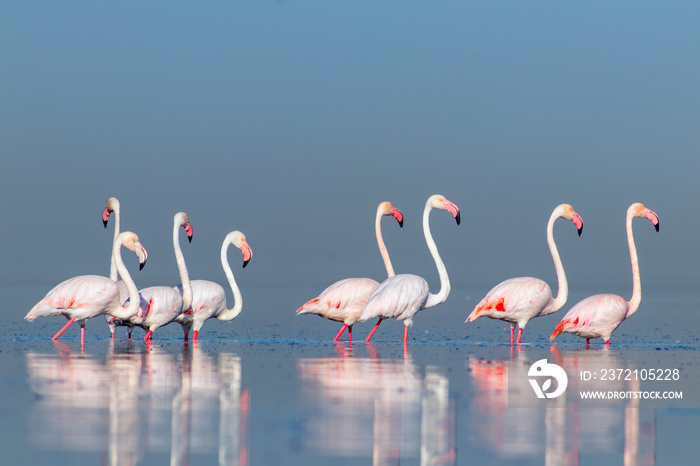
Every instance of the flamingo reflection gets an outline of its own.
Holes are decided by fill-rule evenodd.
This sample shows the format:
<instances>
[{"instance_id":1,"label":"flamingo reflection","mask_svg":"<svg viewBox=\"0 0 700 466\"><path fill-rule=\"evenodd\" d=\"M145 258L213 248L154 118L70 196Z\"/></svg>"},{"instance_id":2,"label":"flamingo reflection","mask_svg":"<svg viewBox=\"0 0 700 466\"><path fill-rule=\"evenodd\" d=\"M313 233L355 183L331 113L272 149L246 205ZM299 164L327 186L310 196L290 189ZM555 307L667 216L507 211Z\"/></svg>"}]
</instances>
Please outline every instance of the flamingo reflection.
<instances>
[{"instance_id":1,"label":"flamingo reflection","mask_svg":"<svg viewBox=\"0 0 700 466\"><path fill-rule=\"evenodd\" d=\"M133 465L142 464L147 453L169 454L171 464L188 464L193 455L217 455L219 465L248 465L247 433L249 394L241 385L241 358L231 353L219 353L214 357L205 353L196 345L174 353L151 343L122 346L112 341L105 360L91 355L76 355L66 346L57 341L55 353L29 352L27 356L30 386L37 400L30 418L32 442L42 447L59 450L99 452L112 465Z\"/></svg>"},{"instance_id":2,"label":"flamingo reflection","mask_svg":"<svg viewBox=\"0 0 700 466\"><path fill-rule=\"evenodd\" d=\"M425 373L407 357L402 360L382 359L377 357L357 358L346 352L341 352L338 357L300 359L297 364L302 385L303 401L310 415L306 424L306 439L312 448L325 454L346 457L372 456L374 465L399 464L401 458L420 457L422 465L455 464L455 404L448 396L449 380L432 367L425 367ZM369 343L368 352L377 354ZM367 445L372 445L372 452L368 450Z\"/></svg>"}]
</instances>

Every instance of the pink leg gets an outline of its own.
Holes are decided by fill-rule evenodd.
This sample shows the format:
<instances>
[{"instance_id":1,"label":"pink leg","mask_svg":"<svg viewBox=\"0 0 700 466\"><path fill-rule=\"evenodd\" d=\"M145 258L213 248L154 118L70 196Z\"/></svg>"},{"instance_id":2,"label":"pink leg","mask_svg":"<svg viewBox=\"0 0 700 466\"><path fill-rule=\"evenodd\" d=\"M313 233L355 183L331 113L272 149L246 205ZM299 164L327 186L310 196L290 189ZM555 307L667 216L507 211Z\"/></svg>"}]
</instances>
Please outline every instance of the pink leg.
<instances>
[{"instance_id":1,"label":"pink leg","mask_svg":"<svg viewBox=\"0 0 700 466\"><path fill-rule=\"evenodd\" d=\"M71 318L65 326L51 339L53 340L57 340L60 335L71 325L73 324L76 319L75 318Z\"/></svg>"},{"instance_id":2,"label":"pink leg","mask_svg":"<svg viewBox=\"0 0 700 466\"><path fill-rule=\"evenodd\" d=\"M408 325L406 325L405 328L404 337L403 342L405 346L407 342L408 329Z\"/></svg>"},{"instance_id":3,"label":"pink leg","mask_svg":"<svg viewBox=\"0 0 700 466\"><path fill-rule=\"evenodd\" d=\"M586 341L586 342L587 347L590 343L590 339L587 338Z\"/></svg>"},{"instance_id":4,"label":"pink leg","mask_svg":"<svg viewBox=\"0 0 700 466\"><path fill-rule=\"evenodd\" d=\"M349 340L350 344L352 341L352 326L348 326Z\"/></svg>"},{"instance_id":5,"label":"pink leg","mask_svg":"<svg viewBox=\"0 0 700 466\"><path fill-rule=\"evenodd\" d=\"M338 340L342 334L348 326L348 325L344 323L337 335L334 337L333 341L338 341Z\"/></svg>"},{"instance_id":6,"label":"pink leg","mask_svg":"<svg viewBox=\"0 0 700 466\"><path fill-rule=\"evenodd\" d=\"M189 334L186 330L184 333L184 341L188 341L188 338Z\"/></svg>"},{"instance_id":7,"label":"pink leg","mask_svg":"<svg viewBox=\"0 0 700 466\"><path fill-rule=\"evenodd\" d=\"M366 339L365 342L369 342L371 338L382 321L383 319L384 318L380 317L376 324Z\"/></svg>"},{"instance_id":8,"label":"pink leg","mask_svg":"<svg viewBox=\"0 0 700 466\"><path fill-rule=\"evenodd\" d=\"M193 341L197 341L198 337L198 332L196 329L193 333Z\"/></svg>"},{"instance_id":9,"label":"pink leg","mask_svg":"<svg viewBox=\"0 0 700 466\"><path fill-rule=\"evenodd\" d=\"M85 331L84 322L81 326L81 344L84 344L85 335Z\"/></svg>"},{"instance_id":10,"label":"pink leg","mask_svg":"<svg viewBox=\"0 0 700 466\"><path fill-rule=\"evenodd\" d=\"M151 339L152 332L153 331L149 329L144 338L144 340L148 340Z\"/></svg>"},{"instance_id":11,"label":"pink leg","mask_svg":"<svg viewBox=\"0 0 700 466\"><path fill-rule=\"evenodd\" d=\"M609 345L610 343L609 339L608 341L607 339L605 342L605 345Z\"/></svg>"},{"instance_id":12,"label":"pink leg","mask_svg":"<svg viewBox=\"0 0 700 466\"><path fill-rule=\"evenodd\" d=\"M518 334L516 342L518 344L520 344L521 337L523 332L523 328L519 328Z\"/></svg>"},{"instance_id":13,"label":"pink leg","mask_svg":"<svg viewBox=\"0 0 700 466\"><path fill-rule=\"evenodd\" d=\"M511 331L510 344L513 345L514 341L514 336L515 326L513 325L511 325Z\"/></svg>"}]
</instances>

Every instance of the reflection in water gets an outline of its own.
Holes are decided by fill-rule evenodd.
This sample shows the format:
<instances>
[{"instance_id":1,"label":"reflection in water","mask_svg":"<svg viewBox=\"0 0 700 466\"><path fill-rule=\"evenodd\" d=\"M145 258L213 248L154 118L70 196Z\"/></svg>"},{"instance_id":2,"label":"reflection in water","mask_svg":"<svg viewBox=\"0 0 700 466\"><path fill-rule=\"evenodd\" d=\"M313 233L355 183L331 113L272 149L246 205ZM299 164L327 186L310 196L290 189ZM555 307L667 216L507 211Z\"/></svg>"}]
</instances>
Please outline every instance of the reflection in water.
<instances>
[{"instance_id":1,"label":"reflection in water","mask_svg":"<svg viewBox=\"0 0 700 466\"><path fill-rule=\"evenodd\" d=\"M130 347L116 351L113 342L106 363L88 355L73 355L65 344L57 342L58 354L28 353L29 383L37 401L30 418L30 430L33 442L46 448L74 451L100 451L111 465L132 465L142 462L147 452L170 453L171 464L187 464L192 454L217 452L220 465L247 465L247 419L249 408L249 394L241 388L241 359L233 353L219 353L216 359L202 352L196 343L191 349L186 348L179 354L170 353L150 343L131 352Z\"/></svg>"},{"instance_id":2,"label":"reflection in water","mask_svg":"<svg viewBox=\"0 0 700 466\"><path fill-rule=\"evenodd\" d=\"M372 456L374 465L399 464L401 458L420 457L421 465L447 465L455 463L455 402L448 397L449 380L432 367L427 366L423 375L407 354L405 360L393 360L374 358L355 358L344 352L340 357L299 359L298 365L305 408L309 414L306 424L306 440L311 448L323 454L347 457ZM374 349L368 344L370 352Z\"/></svg>"},{"instance_id":3,"label":"reflection in water","mask_svg":"<svg viewBox=\"0 0 700 466\"><path fill-rule=\"evenodd\" d=\"M519 458L538 455L544 449L546 465L578 464L582 454L624 452L624 464L632 466L655 465L655 422L654 409L639 409L638 399L583 405L565 395L579 391L579 372L583 370L600 373L602 369L634 369L629 362L624 362L609 353L609 348L599 351L580 351L560 352L553 348L550 360L563 367L569 377L569 386L563 395L553 400L548 400L546 408L508 408L509 384L518 384L515 391L511 386L510 395L532 397L527 375L530 365L544 356L528 357L520 348L511 352L510 359L489 361L471 356L466 361L475 388L474 401L470 410L469 424L479 428L470 429L471 442L481 448L486 448L501 458ZM639 390L638 382L588 381L585 390Z\"/></svg>"}]
</instances>

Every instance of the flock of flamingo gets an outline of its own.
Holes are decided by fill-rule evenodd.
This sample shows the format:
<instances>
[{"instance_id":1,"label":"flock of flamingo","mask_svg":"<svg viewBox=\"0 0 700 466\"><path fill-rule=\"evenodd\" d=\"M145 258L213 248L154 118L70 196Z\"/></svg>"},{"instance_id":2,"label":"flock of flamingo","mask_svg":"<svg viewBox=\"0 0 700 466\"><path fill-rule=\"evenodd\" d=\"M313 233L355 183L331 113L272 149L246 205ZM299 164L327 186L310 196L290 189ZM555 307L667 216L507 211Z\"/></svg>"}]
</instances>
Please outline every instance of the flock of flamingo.
<instances>
[{"instance_id":1,"label":"flock of flamingo","mask_svg":"<svg viewBox=\"0 0 700 466\"><path fill-rule=\"evenodd\" d=\"M84 344L84 327L88 318L105 315L113 339L116 326L127 326L130 339L133 327L140 327L147 331L144 340L152 339L153 331L174 321L183 327L185 341L192 329L195 342L205 321L211 317L227 322L239 315L242 309L242 296L227 259L228 246L233 245L242 251L245 267L252 256L252 251L241 231L232 231L225 237L221 250L221 263L234 297L234 308L227 309L225 289L217 283L204 280L190 280L180 245L179 232L182 227L191 242L193 231L185 212L174 215L173 242L181 283L175 287L155 286L138 290L122 260L121 251L123 246L137 254L141 269L146 264L147 253L134 232L120 232L120 205L118 199L111 197L103 213L104 227L113 213L115 229L109 277L87 275L71 278L59 284L31 309L25 318L30 321L43 316L63 315L70 320L54 337L55 341L75 320L81 325L81 344ZM460 224L460 209L440 194L430 196L425 205L422 222L425 239L438 271L441 287L436 294L430 293L428 282L420 276L409 274L395 274L381 232L382 216L393 216L403 228L403 214L389 202L380 203L376 212L375 231L379 249L389 277L381 283L369 278L350 278L338 281L298 308L296 314L314 314L343 324L333 341L337 341L347 328L350 342L354 323L379 318L365 341L369 342L382 321L390 317L405 324L403 343L407 344L408 330L417 312L440 304L446 300L450 292L450 280L430 231L429 216L433 209L447 210ZM571 220L581 236L584 222L569 204L561 204L554 209L547 224L547 240L554 263L558 281L558 292L555 298L548 284L538 278L526 277L511 278L493 287L468 316L466 323L483 316L508 322L512 328L510 342L520 344L523 331L530 319L554 313L566 304L568 293L567 279L553 236L554 223L559 218ZM562 333L570 333L586 339L586 344L600 336L608 346L613 331L636 311L641 301L641 286L638 259L632 228L633 217L647 217L659 232L658 215L640 203L633 203L626 212L626 228L633 273L633 294L629 301L613 294L598 294L582 300L566 313L550 337L550 341ZM518 325L517 340L514 334Z\"/></svg>"}]
</instances>

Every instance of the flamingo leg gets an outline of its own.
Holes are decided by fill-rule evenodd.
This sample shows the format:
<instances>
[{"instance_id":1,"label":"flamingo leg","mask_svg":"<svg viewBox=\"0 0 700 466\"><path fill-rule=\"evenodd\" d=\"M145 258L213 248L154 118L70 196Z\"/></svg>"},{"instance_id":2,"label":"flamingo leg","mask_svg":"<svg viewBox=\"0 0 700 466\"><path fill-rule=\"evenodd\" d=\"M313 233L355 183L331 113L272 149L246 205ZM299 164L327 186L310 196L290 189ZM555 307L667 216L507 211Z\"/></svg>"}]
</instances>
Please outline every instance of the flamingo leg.
<instances>
[{"instance_id":1,"label":"flamingo leg","mask_svg":"<svg viewBox=\"0 0 700 466\"><path fill-rule=\"evenodd\" d=\"M153 331L149 329L144 338L144 340L150 340L151 338L152 332Z\"/></svg>"},{"instance_id":2,"label":"flamingo leg","mask_svg":"<svg viewBox=\"0 0 700 466\"><path fill-rule=\"evenodd\" d=\"M127 328L128 330L128 339L131 339L132 335L133 327L129 327Z\"/></svg>"},{"instance_id":3,"label":"flamingo leg","mask_svg":"<svg viewBox=\"0 0 700 466\"><path fill-rule=\"evenodd\" d=\"M408 326L408 325L406 325L405 328L404 337L403 342L405 346L407 344Z\"/></svg>"},{"instance_id":4,"label":"flamingo leg","mask_svg":"<svg viewBox=\"0 0 700 466\"><path fill-rule=\"evenodd\" d=\"M348 326L348 325L344 323L337 335L334 337L333 341L338 341L338 340L342 334Z\"/></svg>"},{"instance_id":5,"label":"flamingo leg","mask_svg":"<svg viewBox=\"0 0 700 466\"><path fill-rule=\"evenodd\" d=\"M369 342L371 338L382 321L384 319L381 317L380 316L377 322L372 330L367 337L365 341L365 342Z\"/></svg>"},{"instance_id":6,"label":"flamingo leg","mask_svg":"<svg viewBox=\"0 0 700 466\"><path fill-rule=\"evenodd\" d=\"M188 341L189 332L185 331L184 334L184 341Z\"/></svg>"},{"instance_id":7,"label":"flamingo leg","mask_svg":"<svg viewBox=\"0 0 700 466\"><path fill-rule=\"evenodd\" d=\"M605 342L605 345L609 345L610 343L609 339L608 341L607 339Z\"/></svg>"},{"instance_id":8,"label":"flamingo leg","mask_svg":"<svg viewBox=\"0 0 700 466\"><path fill-rule=\"evenodd\" d=\"M193 341L197 341L198 337L198 330L195 330L193 333Z\"/></svg>"},{"instance_id":9,"label":"flamingo leg","mask_svg":"<svg viewBox=\"0 0 700 466\"><path fill-rule=\"evenodd\" d=\"M350 344L352 341L352 326L348 326L349 340Z\"/></svg>"},{"instance_id":10,"label":"flamingo leg","mask_svg":"<svg viewBox=\"0 0 700 466\"><path fill-rule=\"evenodd\" d=\"M586 340L586 345L588 346L590 344L590 340L588 337Z\"/></svg>"},{"instance_id":11,"label":"flamingo leg","mask_svg":"<svg viewBox=\"0 0 700 466\"><path fill-rule=\"evenodd\" d=\"M518 344L520 344L521 337L523 332L523 328L519 328L519 329L516 342Z\"/></svg>"},{"instance_id":12,"label":"flamingo leg","mask_svg":"<svg viewBox=\"0 0 700 466\"><path fill-rule=\"evenodd\" d=\"M84 344L85 334L85 323L81 323L81 345Z\"/></svg>"},{"instance_id":13,"label":"flamingo leg","mask_svg":"<svg viewBox=\"0 0 700 466\"><path fill-rule=\"evenodd\" d=\"M514 341L515 324L511 324L511 329L510 344L513 345Z\"/></svg>"},{"instance_id":14,"label":"flamingo leg","mask_svg":"<svg viewBox=\"0 0 700 466\"><path fill-rule=\"evenodd\" d=\"M52 340L57 340L60 335L65 332L66 329L75 322L76 319L75 318L71 318L65 326L55 334L52 338Z\"/></svg>"}]
</instances>

